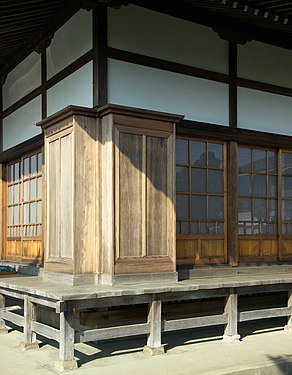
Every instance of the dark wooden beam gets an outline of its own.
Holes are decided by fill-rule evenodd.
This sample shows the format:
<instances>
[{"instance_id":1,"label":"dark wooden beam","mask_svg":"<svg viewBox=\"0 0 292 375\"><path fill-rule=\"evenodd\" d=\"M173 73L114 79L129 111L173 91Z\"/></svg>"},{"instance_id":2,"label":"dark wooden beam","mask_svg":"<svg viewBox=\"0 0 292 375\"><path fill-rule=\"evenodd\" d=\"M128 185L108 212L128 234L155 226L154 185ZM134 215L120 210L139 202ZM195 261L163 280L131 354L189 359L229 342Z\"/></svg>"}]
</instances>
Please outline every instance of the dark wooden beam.
<instances>
[{"instance_id":1,"label":"dark wooden beam","mask_svg":"<svg viewBox=\"0 0 292 375\"><path fill-rule=\"evenodd\" d=\"M107 104L108 98L107 66L107 7L102 4L98 4L93 10L93 106L103 105Z\"/></svg>"},{"instance_id":2,"label":"dark wooden beam","mask_svg":"<svg viewBox=\"0 0 292 375\"><path fill-rule=\"evenodd\" d=\"M225 74L215 72L203 69L181 64L160 59L131 52L121 50L113 48L108 48L108 54L109 58L141 65L163 70L196 77L210 80L225 83L229 83L229 76Z\"/></svg>"},{"instance_id":3,"label":"dark wooden beam","mask_svg":"<svg viewBox=\"0 0 292 375\"><path fill-rule=\"evenodd\" d=\"M230 76L229 83L229 126L236 128L237 126L237 44L230 42L229 45L229 78Z\"/></svg>"},{"instance_id":4,"label":"dark wooden beam","mask_svg":"<svg viewBox=\"0 0 292 375\"><path fill-rule=\"evenodd\" d=\"M237 83L239 87L241 87L262 91L285 96L292 97L292 88L285 87L266 83L260 82L255 81L241 78L237 78Z\"/></svg>"},{"instance_id":5,"label":"dark wooden beam","mask_svg":"<svg viewBox=\"0 0 292 375\"><path fill-rule=\"evenodd\" d=\"M46 84L47 68L46 49L44 49L41 54L41 77L42 95L41 99L42 107L41 111L42 115L42 119L43 119L47 117L47 86Z\"/></svg>"},{"instance_id":6,"label":"dark wooden beam","mask_svg":"<svg viewBox=\"0 0 292 375\"><path fill-rule=\"evenodd\" d=\"M177 124L176 131L177 135L183 137L199 137L223 141L233 141L242 144L263 146L273 148L277 148L279 147L292 149L292 136L279 135L271 133L235 128L219 125L187 120L182 120Z\"/></svg>"},{"instance_id":7,"label":"dark wooden beam","mask_svg":"<svg viewBox=\"0 0 292 375\"><path fill-rule=\"evenodd\" d=\"M3 148L3 87L0 83L0 152L2 152Z\"/></svg>"},{"instance_id":8,"label":"dark wooden beam","mask_svg":"<svg viewBox=\"0 0 292 375\"><path fill-rule=\"evenodd\" d=\"M7 150L0 152L0 163L5 163L10 161L24 154L25 153L32 151L32 150L43 146L44 145L44 141L42 133L32 138L13 147Z\"/></svg>"}]
</instances>

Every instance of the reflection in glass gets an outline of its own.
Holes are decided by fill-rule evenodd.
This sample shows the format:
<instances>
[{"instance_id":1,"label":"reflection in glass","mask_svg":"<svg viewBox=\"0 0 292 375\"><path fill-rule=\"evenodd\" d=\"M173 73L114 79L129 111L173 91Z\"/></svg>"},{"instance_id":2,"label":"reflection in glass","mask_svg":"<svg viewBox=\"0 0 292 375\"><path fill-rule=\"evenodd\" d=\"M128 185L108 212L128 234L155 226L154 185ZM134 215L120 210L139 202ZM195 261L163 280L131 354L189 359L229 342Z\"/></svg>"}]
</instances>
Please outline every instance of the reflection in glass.
<instances>
[{"instance_id":1,"label":"reflection in glass","mask_svg":"<svg viewBox=\"0 0 292 375\"><path fill-rule=\"evenodd\" d=\"M36 175L37 167L36 163L37 163L36 155L32 155L30 159L31 159L31 166L30 173L31 171L31 176L35 176Z\"/></svg>"},{"instance_id":2,"label":"reflection in glass","mask_svg":"<svg viewBox=\"0 0 292 375\"><path fill-rule=\"evenodd\" d=\"M194 165L195 166L206 166L207 162L206 157L206 144L205 142L191 141L190 160L190 164Z\"/></svg>"},{"instance_id":3,"label":"reflection in glass","mask_svg":"<svg viewBox=\"0 0 292 375\"><path fill-rule=\"evenodd\" d=\"M242 174L242 173L238 175L238 194L241 196L251 196L252 188L252 175L250 174Z\"/></svg>"},{"instance_id":4,"label":"reflection in glass","mask_svg":"<svg viewBox=\"0 0 292 375\"><path fill-rule=\"evenodd\" d=\"M12 182L14 178L13 169L14 171L13 165L10 165L8 171L8 181L11 182Z\"/></svg>"},{"instance_id":5,"label":"reflection in glass","mask_svg":"<svg viewBox=\"0 0 292 375\"><path fill-rule=\"evenodd\" d=\"M196 168L192 168L191 171L191 190L192 192L201 193L205 193L206 191L206 169Z\"/></svg>"},{"instance_id":6,"label":"reflection in glass","mask_svg":"<svg viewBox=\"0 0 292 375\"><path fill-rule=\"evenodd\" d=\"M277 153L273 151L268 151L268 172L273 173L277 173Z\"/></svg>"},{"instance_id":7,"label":"reflection in glass","mask_svg":"<svg viewBox=\"0 0 292 375\"><path fill-rule=\"evenodd\" d=\"M283 173L286 174L291 174L292 176L292 153L283 153L283 164Z\"/></svg>"},{"instance_id":8,"label":"reflection in glass","mask_svg":"<svg viewBox=\"0 0 292 375\"><path fill-rule=\"evenodd\" d=\"M266 200L264 199L254 199L254 216L253 220L256 221L266 221Z\"/></svg>"},{"instance_id":9,"label":"reflection in glass","mask_svg":"<svg viewBox=\"0 0 292 375\"><path fill-rule=\"evenodd\" d=\"M14 204L13 203L13 186L9 186L8 189L8 205Z\"/></svg>"},{"instance_id":10,"label":"reflection in glass","mask_svg":"<svg viewBox=\"0 0 292 375\"><path fill-rule=\"evenodd\" d=\"M182 167L176 167L176 191L179 192L188 192L189 190L188 172L188 168Z\"/></svg>"},{"instance_id":11,"label":"reflection in glass","mask_svg":"<svg viewBox=\"0 0 292 375\"><path fill-rule=\"evenodd\" d=\"M194 220L206 220L206 196L201 196L197 195L199 196L192 196L191 199L192 206L191 207L191 219Z\"/></svg>"},{"instance_id":12,"label":"reflection in glass","mask_svg":"<svg viewBox=\"0 0 292 375\"><path fill-rule=\"evenodd\" d=\"M198 234L198 223L196 222L192 222L191 225L191 234Z\"/></svg>"},{"instance_id":13,"label":"reflection in glass","mask_svg":"<svg viewBox=\"0 0 292 375\"><path fill-rule=\"evenodd\" d=\"M208 143L208 166L210 167L219 168L223 168L223 146L222 144L212 143Z\"/></svg>"},{"instance_id":14,"label":"reflection in glass","mask_svg":"<svg viewBox=\"0 0 292 375\"><path fill-rule=\"evenodd\" d=\"M251 164L252 160L251 153L251 149L243 148L239 147L241 148L238 148L238 165L239 171L250 171L251 169Z\"/></svg>"},{"instance_id":15,"label":"reflection in glass","mask_svg":"<svg viewBox=\"0 0 292 375\"><path fill-rule=\"evenodd\" d=\"M238 221L251 221L252 217L252 208L251 199L245 198L240 198L238 201Z\"/></svg>"},{"instance_id":16,"label":"reflection in glass","mask_svg":"<svg viewBox=\"0 0 292 375\"><path fill-rule=\"evenodd\" d=\"M208 232L207 227L207 223L203 222L201 222L200 225L200 234L207 234Z\"/></svg>"},{"instance_id":17,"label":"reflection in glass","mask_svg":"<svg viewBox=\"0 0 292 375\"><path fill-rule=\"evenodd\" d=\"M288 200L283 200L282 204L283 214L283 219L284 221L288 221L292 222L292 201Z\"/></svg>"},{"instance_id":18,"label":"reflection in glass","mask_svg":"<svg viewBox=\"0 0 292 375\"><path fill-rule=\"evenodd\" d=\"M38 156L38 166L37 170L39 174L40 173L42 172L42 153L38 153L37 158Z\"/></svg>"},{"instance_id":19,"label":"reflection in glass","mask_svg":"<svg viewBox=\"0 0 292 375\"><path fill-rule=\"evenodd\" d=\"M189 223L187 222L182 222L181 225L181 234L189 234Z\"/></svg>"},{"instance_id":20,"label":"reflection in glass","mask_svg":"<svg viewBox=\"0 0 292 375\"><path fill-rule=\"evenodd\" d=\"M217 197L209 196L208 201L208 219L211 220L224 220L224 201L223 197Z\"/></svg>"},{"instance_id":21,"label":"reflection in glass","mask_svg":"<svg viewBox=\"0 0 292 375\"><path fill-rule=\"evenodd\" d=\"M268 196L271 197L277 197L277 182L278 184L277 176L274 176L268 175Z\"/></svg>"},{"instance_id":22,"label":"reflection in glass","mask_svg":"<svg viewBox=\"0 0 292 375\"><path fill-rule=\"evenodd\" d=\"M29 158L25 158L23 162L24 166L24 178L27 178L29 175Z\"/></svg>"},{"instance_id":23,"label":"reflection in glass","mask_svg":"<svg viewBox=\"0 0 292 375\"><path fill-rule=\"evenodd\" d=\"M254 149L253 152L253 170L259 172L266 172L267 168L266 161L266 151L264 150Z\"/></svg>"},{"instance_id":24,"label":"reflection in glass","mask_svg":"<svg viewBox=\"0 0 292 375\"><path fill-rule=\"evenodd\" d=\"M268 221L271 221L276 222L278 217L278 201L274 199L269 199L268 202Z\"/></svg>"},{"instance_id":25,"label":"reflection in glass","mask_svg":"<svg viewBox=\"0 0 292 375\"><path fill-rule=\"evenodd\" d=\"M283 190L282 192L284 197L287 197L292 198L292 176L284 176L283 179Z\"/></svg>"},{"instance_id":26,"label":"reflection in glass","mask_svg":"<svg viewBox=\"0 0 292 375\"><path fill-rule=\"evenodd\" d=\"M179 164L188 164L188 141L186 140L177 139L176 142L176 163Z\"/></svg>"},{"instance_id":27,"label":"reflection in glass","mask_svg":"<svg viewBox=\"0 0 292 375\"><path fill-rule=\"evenodd\" d=\"M266 197L266 175L253 175L253 195L259 197Z\"/></svg>"},{"instance_id":28,"label":"reflection in glass","mask_svg":"<svg viewBox=\"0 0 292 375\"><path fill-rule=\"evenodd\" d=\"M177 209L176 215L178 220L188 220L189 216L189 199L188 195L177 195L176 200L176 211Z\"/></svg>"},{"instance_id":29,"label":"reflection in glass","mask_svg":"<svg viewBox=\"0 0 292 375\"><path fill-rule=\"evenodd\" d=\"M223 171L209 170L208 171L208 193L213 194L223 194L224 192L224 178Z\"/></svg>"}]
</instances>

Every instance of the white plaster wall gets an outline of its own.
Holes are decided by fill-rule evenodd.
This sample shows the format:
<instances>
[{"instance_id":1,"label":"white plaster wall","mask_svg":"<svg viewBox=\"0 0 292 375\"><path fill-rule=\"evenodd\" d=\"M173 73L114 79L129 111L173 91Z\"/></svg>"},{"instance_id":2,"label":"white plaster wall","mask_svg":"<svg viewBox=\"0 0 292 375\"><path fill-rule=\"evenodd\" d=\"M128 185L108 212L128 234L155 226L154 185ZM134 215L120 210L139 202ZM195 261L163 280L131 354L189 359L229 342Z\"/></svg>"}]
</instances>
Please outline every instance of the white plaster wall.
<instances>
[{"instance_id":1,"label":"white plaster wall","mask_svg":"<svg viewBox=\"0 0 292 375\"><path fill-rule=\"evenodd\" d=\"M84 10L80 10L55 33L50 46L47 50L47 75L49 79L92 48L92 11L88 12Z\"/></svg>"},{"instance_id":2,"label":"white plaster wall","mask_svg":"<svg viewBox=\"0 0 292 375\"><path fill-rule=\"evenodd\" d=\"M238 127L248 129L280 134L292 136L292 98L284 96L243 88L238 88Z\"/></svg>"},{"instance_id":3,"label":"white plaster wall","mask_svg":"<svg viewBox=\"0 0 292 375\"><path fill-rule=\"evenodd\" d=\"M8 75L5 83L3 87L3 106L4 110L39 86L40 86L41 82L41 60L40 55L35 52L33 52L11 71Z\"/></svg>"},{"instance_id":4,"label":"white plaster wall","mask_svg":"<svg viewBox=\"0 0 292 375\"><path fill-rule=\"evenodd\" d=\"M78 105L88 107L93 107L93 69L92 62L90 62L48 90L47 95L47 104L48 116L60 110L69 105Z\"/></svg>"},{"instance_id":5,"label":"white plaster wall","mask_svg":"<svg viewBox=\"0 0 292 375\"><path fill-rule=\"evenodd\" d=\"M5 150L10 148L35 136L41 133L41 129L34 124L41 120L41 98L39 95L38 97L26 104L10 115L3 119L3 149Z\"/></svg>"},{"instance_id":6,"label":"white plaster wall","mask_svg":"<svg viewBox=\"0 0 292 375\"><path fill-rule=\"evenodd\" d=\"M120 49L197 67L224 73L228 73L228 43L224 41L210 28L179 19L139 7L131 5L117 9L108 9L108 40L109 46Z\"/></svg>"},{"instance_id":7,"label":"white plaster wall","mask_svg":"<svg viewBox=\"0 0 292 375\"><path fill-rule=\"evenodd\" d=\"M109 103L117 104L184 115L186 119L208 122L225 125L228 125L228 85L174 73L109 59Z\"/></svg>"},{"instance_id":8,"label":"white plaster wall","mask_svg":"<svg viewBox=\"0 0 292 375\"><path fill-rule=\"evenodd\" d=\"M238 76L240 77L281 86L292 88L292 51L285 49L257 42L251 42L244 45L238 45Z\"/></svg>"}]
</instances>

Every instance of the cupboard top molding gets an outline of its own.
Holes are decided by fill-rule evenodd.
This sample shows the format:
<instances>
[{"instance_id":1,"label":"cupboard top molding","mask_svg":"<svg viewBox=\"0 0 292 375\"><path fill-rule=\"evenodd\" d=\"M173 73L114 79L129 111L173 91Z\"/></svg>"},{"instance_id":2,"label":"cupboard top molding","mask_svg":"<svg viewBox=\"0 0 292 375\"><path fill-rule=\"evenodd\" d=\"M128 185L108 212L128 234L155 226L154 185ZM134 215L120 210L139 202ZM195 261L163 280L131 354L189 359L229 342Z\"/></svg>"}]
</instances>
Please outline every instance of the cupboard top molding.
<instances>
[{"instance_id":1,"label":"cupboard top molding","mask_svg":"<svg viewBox=\"0 0 292 375\"><path fill-rule=\"evenodd\" d=\"M84 116L94 118L101 118L109 114L119 115L131 117L140 118L165 122L170 123L177 123L182 120L185 116L173 114L149 110L142 109L123 106L110 104L106 105L101 107L94 108L90 108L78 106L69 106L39 122L36 125L41 127L43 130L74 116Z\"/></svg>"}]
</instances>

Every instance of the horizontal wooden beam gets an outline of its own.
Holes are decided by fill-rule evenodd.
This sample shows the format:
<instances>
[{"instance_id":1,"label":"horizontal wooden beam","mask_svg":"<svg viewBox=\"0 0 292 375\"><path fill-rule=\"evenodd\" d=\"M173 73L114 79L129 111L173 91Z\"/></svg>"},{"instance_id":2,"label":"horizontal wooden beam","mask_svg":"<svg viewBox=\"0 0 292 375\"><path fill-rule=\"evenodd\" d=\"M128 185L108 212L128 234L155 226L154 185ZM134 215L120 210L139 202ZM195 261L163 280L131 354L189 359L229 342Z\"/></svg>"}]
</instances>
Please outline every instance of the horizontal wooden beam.
<instances>
[{"instance_id":1,"label":"horizontal wooden beam","mask_svg":"<svg viewBox=\"0 0 292 375\"><path fill-rule=\"evenodd\" d=\"M60 341L60 331L57 329L52 327L45 324L44 324L34 321L31 322L31 327L32 331L43 336L47 338L52 339L58 342Z\"/></svg>"},{"instance_id":2,"label":"horizontal wooden beam","mask_svg":"<svg viewBox=\"0 0 292 375\"><path fill-rule=\"evenodd\" d=\"M226 324L227 322L227 315L223 314L217 314L219 315L204 316L202 317L188 318L173 320L164 320L162 326L162 331L166 332L170 331L188 329L209 326L213 326L217 325Z\"/></svg>"},{"instance_id":3,"label":"horizontal wooden beam","mask_svg":"<svg viewBox=\"0 0 292 375\"><path fill-rule=\"evenodd\" d=\"M269 318L282 317L287 316L291 316L292 311L291 307L281 307L279 308L263 309L251 311L240 312L239 315L239 322Z\"/></svg>"},{"instance_id":4,"label":"horizontal wooden beam","mask_svg":"<svg viewBox=\"0 0 292 375\"><path fill-rule=\"evenodd\" d=\"M6 321L11 322L19 326L24 326L24 317L15 313L6 310L2 310L1 312L0 310L0 318L1 318Z\"/></svg>"},{"instance_id":5,"label":"horizontal wooden beam","mask_svg":"<svg viewBox=\"0 0 292 375\"><path fill-rule=\"evenodd\" d=\"M114 327L96 329L83 331L76 333L75 338L75 342L83 342L96 341L100 340L118 338L146 334L150 332L150 323L143 323L141 324L137 324Z\"/></svg>"}]
</instances>

